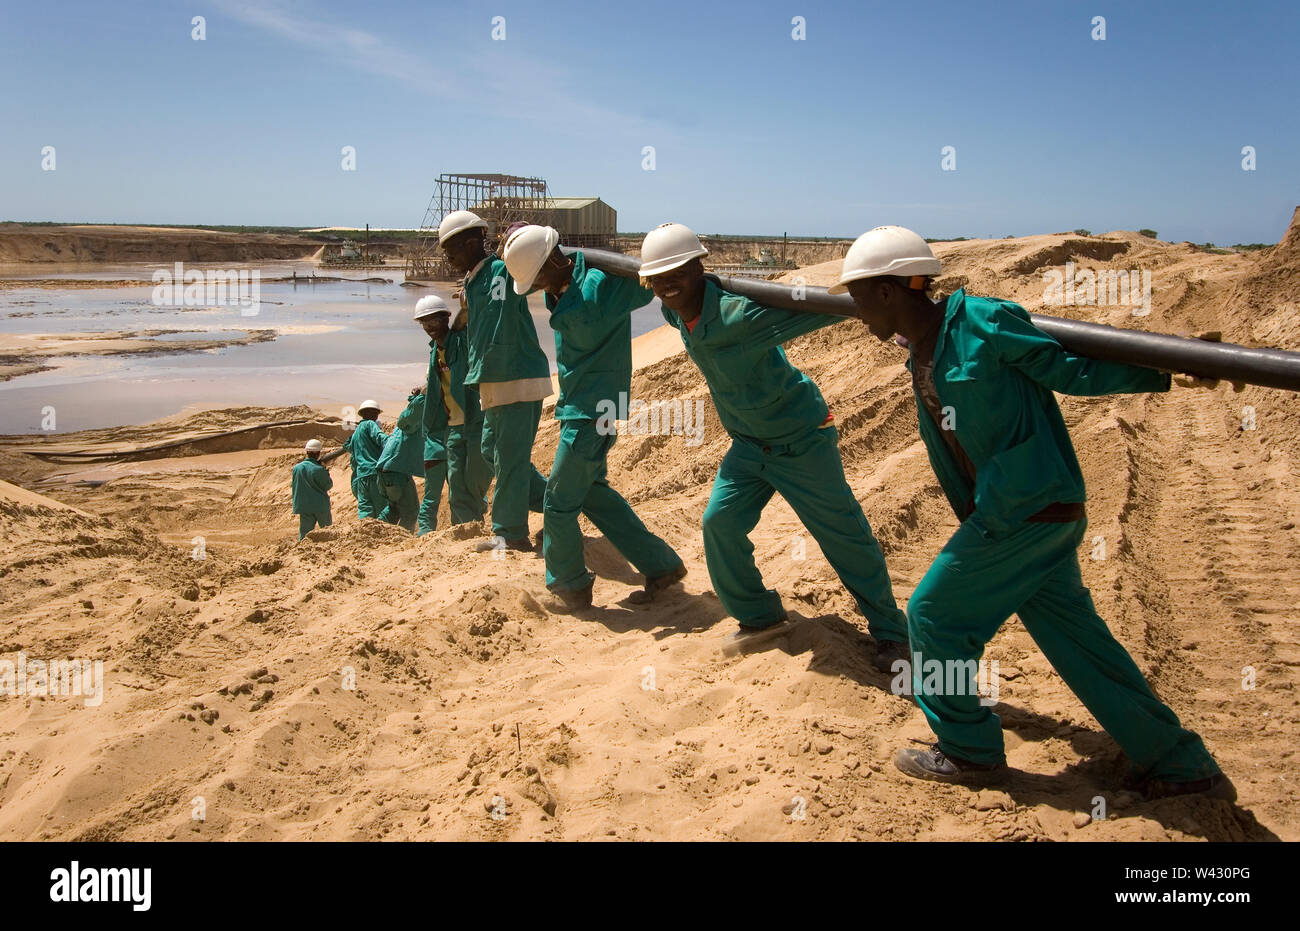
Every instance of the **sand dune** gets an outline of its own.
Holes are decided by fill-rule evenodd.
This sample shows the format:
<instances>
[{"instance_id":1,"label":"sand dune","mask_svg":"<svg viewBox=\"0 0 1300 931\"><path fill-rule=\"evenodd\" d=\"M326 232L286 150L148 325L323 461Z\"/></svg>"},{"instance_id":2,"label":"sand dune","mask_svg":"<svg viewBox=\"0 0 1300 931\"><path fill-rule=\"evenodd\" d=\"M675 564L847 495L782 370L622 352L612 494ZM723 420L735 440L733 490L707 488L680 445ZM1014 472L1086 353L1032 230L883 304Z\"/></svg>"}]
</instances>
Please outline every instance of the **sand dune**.
<instances>
[{"instance_id":1,"label":"sand dune","mask_svg":"<svg viewBox=\"0 0 1300 931\"><path fill-rule=\"evenodd\" d=\"M699 521L726 440L709 405L702 445L667 436L621 436L611 456L611 480L688 562L685 590L642 608L624 601L639 579L607 543L586 527L597 608L580 618L554 612L537 557L473 553L480 527L446 528L420 539L354 515L345 468L334 468L336 525L296 545L287 478L306 432L337 442L337 424L318 419L282 435L260 432L152 460L54 466L13 451L32 439L0 441L0 475L83 513L0 489L2 656L103 659L107 687L98 707L73 696L0 700L0 837L7 839L1169 839L1300 839L1300 806L1290 773L1300 712L1296 605L1300 603L1300 397L1281 391L1226 388L1062 401L1091 491L1083 571L1100 610L1164 699L1200 734L1239 787L1239 805L1193 799L1145 803L1117 790L1124 763L1117 748L1066 689L1014 618L993 641L1012 778L1002 792L977 792L910 781L888 763L895 747L930 733L919 711L872 668L864 622L787 505L776 497L753 535L759 566L799 621L792 633L735 658L720 650L735 623L724 618L705 571ZM1262 255L1216 255L1123 233L940 244L946 285L1013 299L1042 312L1042 271L1072 260L1090 267L1155 270L1152 314L1136 322L1129 308L1070 307L1045 312L1172 332L1217 329L1233 341L1300 349L1300 226ZM847 474L887 554L897 596L904 601L956 524L920 448L903 352L848 321L791 343L789 357L820 384L838 420ZM241 409L57 438L62 448L137 446L303 416L310 411ZM698 372L667 330L646 335L633 396L708 400ZM533 459L545 471L556 449L557 424L545 419ZM832 281L838 261L799 270L811 285ZM1077 827L1100 794L1113 817ZM1102 537L1106 559L1088 558Z\"/></svg>"}]
</instances>

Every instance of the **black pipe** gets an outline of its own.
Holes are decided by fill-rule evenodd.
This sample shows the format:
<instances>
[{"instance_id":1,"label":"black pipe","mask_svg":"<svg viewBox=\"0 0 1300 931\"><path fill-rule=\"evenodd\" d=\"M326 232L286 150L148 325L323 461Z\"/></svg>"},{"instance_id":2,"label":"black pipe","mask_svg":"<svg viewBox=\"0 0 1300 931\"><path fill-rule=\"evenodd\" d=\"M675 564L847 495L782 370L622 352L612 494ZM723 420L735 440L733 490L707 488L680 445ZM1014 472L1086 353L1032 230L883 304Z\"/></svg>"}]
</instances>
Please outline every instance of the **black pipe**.
<instances>
[{"instance_id":1,"label":"black pipe","mask_svg":"<svg viewBox=\"0 0 1300 931\"><path fill-rule=\"evenodd\" d=\"M1246 347L1230 343L1221 343L1041 315L1030 314L1032 322L1072 352L1095 359L1281 389L1300 391L1300 352ZM709 274L722 288L770 307L854 317L856 308L849 295L832 295L823 287L801 287L801 298L794 298L795 286L755 278ZM626 278L639 276L639 259L605 250L581 249L588 265ZM580 251L566 246L565 253Z\"/></svg>"}]
</instances>

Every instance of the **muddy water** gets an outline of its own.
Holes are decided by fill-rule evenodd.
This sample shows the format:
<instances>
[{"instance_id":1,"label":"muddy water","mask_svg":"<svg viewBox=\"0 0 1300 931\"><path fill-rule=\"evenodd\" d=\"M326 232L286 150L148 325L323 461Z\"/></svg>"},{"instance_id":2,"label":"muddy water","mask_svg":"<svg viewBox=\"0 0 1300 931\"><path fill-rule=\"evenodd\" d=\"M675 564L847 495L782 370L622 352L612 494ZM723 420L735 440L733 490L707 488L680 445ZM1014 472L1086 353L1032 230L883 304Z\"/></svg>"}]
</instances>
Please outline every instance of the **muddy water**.
<instances>
[{"instance_id":1,"label":"muddy water","mask_svg":"<svg viewBox=\"0 0 1300 931\"><path fill-rule=\"evenodd\" d=\"M153 304L153 286L74 290L34 288L0 291L0 334L179 330L158 341L240 338L253 330L274 329L276 339L249 345L179 353L57 357L47 361L54 369L0 382L0 434L41 433L45 408L54 407L56 432L145 422L191 409L249 405L271 406L305 404L338 410L367 398L400 405L410 387L424 380L429 340L410 318L416 299L431 292L449 298L452 284L428 288L402 287L401 269L328 272L305 263L286 262L252 266L222 265L222 269L256 268L262 276L259 313L244 317L238 307L172 307ZM0 278L150 279L153 271L170 265L143 263L118 265L0 266ZM296 271L302 277L314 272L355 279L372 276L392 279L391 285L353 281L311 284L267 282ZM540 342L554 368L554 339L540 294L529 299ZM663 324L657 301L633 314L634 337ZM186 264L186 270L210 267Z\"/></svg>"}]
</instances>

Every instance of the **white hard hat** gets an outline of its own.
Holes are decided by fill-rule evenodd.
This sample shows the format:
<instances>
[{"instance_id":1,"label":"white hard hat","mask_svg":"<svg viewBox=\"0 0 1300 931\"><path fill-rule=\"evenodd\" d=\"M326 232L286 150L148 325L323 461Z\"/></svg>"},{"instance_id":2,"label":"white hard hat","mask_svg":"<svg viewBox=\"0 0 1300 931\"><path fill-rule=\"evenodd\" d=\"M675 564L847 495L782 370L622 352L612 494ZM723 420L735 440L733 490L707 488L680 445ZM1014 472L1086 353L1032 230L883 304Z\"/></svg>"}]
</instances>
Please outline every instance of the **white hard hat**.
<instances>
[{"instance_id":1,"label":"white hard hat","mask_svg":"<svg viewBox=\"0 0 1300 931\"><path fill-rule=\"evenodd\" d=\"M382 412L382 409L376 401L372 399L369 399L362 402L357 408L358 412L369 410L373 410L377 412Z\"/></svg>"},{"instance_id":2,"label":"white hard hat","mask_svg":"<svg viewBox=\"0 0 1300 931\"><path fill-rule=\"evenodd\" d=\"M440 245L444 244L452 237L466 230L473 228L481 228L486 230L488 224L481 218L468 210L458 210L447 214L439 224L438 235Z\"/></svg>"},{"instance_id":3,"label":"white hard hat","mask_svg":"<svg viewBox=\"0 0 1300 931\"><path fill-rule=\"evenodd\" d=\"M639 272L642 277L648 277L680 267L695 258L709 254L695 233L683 224L666 222L648 233L643 242L641 252L642 263Z\"/></svg>"},{"instance_id":4,"label":"white hard hat","mask_svg":"<svg viewBox=\"0 0 1300 931\"><path fill-rule=\"evenodd\" d=\"M321 452L323 448L322 442L318 439L310 439L305 445L305 451L309 453L312 452Z\"/></svg>"},{"instance_id":5,"label":"white hard hat","mask_svg":"<svg viewBox=\"0 0 1300 931\"><path fill-rule=\"evenodd\" d=\"M871 230L858 237L848 251L843 261L839 282L828 289L831 294L845 293L849 282L862 279L884 276L932 276L940 273L941 265L928 244L916 232L897 226L882 226Z\"/></svg>"},{"instance_id":6,"label":"white hard hat","mask_svg":"<svg viewBox=\"0 0 1300 931\"><path fill-rule=\"evenodd\" d=\"M537 275L560 240L558 232L550 226L528 225L519 228L512 232L504 245L503 256L508 271L513 279L515 294L526 295L533 287Z\"/></svg>"},{"instance_id":7,"label":"white hard hat","mask_svg":"<svg viewBox=\"0 0 1300 931\"><path fill-rule=\"evenodd\" d=\"M450 310L443 299L435 295L426 295L416 302L413 319L418 320L440 313L450 314Z\"/></svg>"}]
</instances>

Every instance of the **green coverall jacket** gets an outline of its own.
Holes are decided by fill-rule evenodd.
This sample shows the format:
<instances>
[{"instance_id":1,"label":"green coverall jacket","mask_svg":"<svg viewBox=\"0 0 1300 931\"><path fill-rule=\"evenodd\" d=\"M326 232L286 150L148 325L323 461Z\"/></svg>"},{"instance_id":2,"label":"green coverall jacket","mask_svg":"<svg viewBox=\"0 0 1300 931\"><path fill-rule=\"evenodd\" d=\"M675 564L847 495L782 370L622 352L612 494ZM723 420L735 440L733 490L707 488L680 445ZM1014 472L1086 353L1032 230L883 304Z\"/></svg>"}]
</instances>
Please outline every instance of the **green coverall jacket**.
<instances>
[{"instance_id":1,"label":"green coverall jacket","mask_svg":"<svg viewBox=\"0 0 1300 931\"><path fill-rule=\"evenodd\" d=\"M407 406L397 420L396 427L387 440L377 464L379 470L411 476L423 476L425 442L423 421L426 399L425 394L409 395Z\"/></svg>"},{"instance_id":2,"label":"green coverall jacket","mask_svg":"<svg viewBox=\"0 0 1300 931\"><path fill-rule=\"evenodd\" d=\"M330 510L330 502L329 491L332 487L332 478L328 469L317 461L307 458L293 467L291 474L292 514L328 514Z\"/></svg>"},{"instance_id":3,"label":"green coverall jacket","mask_svg":"<svg viewBox=\"0 0 1300 931\"><path fill-rule=\"evenodd\" d=\"M546 378L550 376L549 364L539 344L536 330L525 296L516 295L504 261L491 254L465 285L465 295L468 306L468 329L470 348L466 384L505 382L528 378Z\"/></svg>"},{"instance_id":4,"label":"green coverall jacket","mask_svg":"<svg viewBox=\"0 0 1300 931\"><path fill-rule=\"evenodd\" d=\"M382 454L387 437L377 422L372 420L362 420L354 429L347 443L351 459L352 470L356 478L364 478L376 474L378 460Z\"/></svg>"},{"instance_id":5,"label":"green coverall jacket","mask_svg":"<svg viewBox=\"0 0 1300 931\"><path fill-rule=\"evenodd\" d=\"M998 538L1050 504L1085 502L1084 480L1064 421L1052 391L1079 396L1168 391L1170 375L1131 365L1095 360L1071 354L1055 339L1032 324L1025 309L1012 302L968 296L961 289L948 298L934 353L934 382L943 409L951 408L956 438L976 469L976 482L972 483L940 436L939 429L917 397L920 432L934 470L955 512L973 522L985 537Z\"/></svg>"},{"instance_id":6,"label":"green coverall jacket","mask_svg":"<svg viewBox=\"0 0 1300 931\"><path fill-rule=\"evenodd\" d=\"M466 390L466 378L469 366L470 341L468 327L462 329L449 331L445 339L443 349L443 357L449 371L450 393L449 409L454 411L458 408L464 415L464 423L468 425L478 422L481 418L477 392Z\"/></svg>"},{"instance_id":7,"label":"green coverall jacket","mask_svg":"<svg viewBox=\"0 0 1300 931\"><path fill-rule=\"evenodd\" d=\"M555 416L559 420L584 419L596 420L602 412L597 409L601 401L618 406L620 393L629 394L632 369L630 312L651 302L654 295L651 289L641 287L636 279L610 275L598 269L587 269L582 252L574 252L571 283L558 300L546 293L544 303L551 313L550 322L555 334L559 390Z\"/></svg>"},{"instance_id":8,"label":"green coverall jacket","mask_svg":"<svg viewBox=\"0 0 1300 931\"><path fill-rule=\"evenodd\" d=\"M424 435L424 446L423 457L425 461L443 460L447 458L446 446L449 417L447 398L451 382L444 383L443 370L438 363L439 346L436 340L430 340L430 353L426 379L425 400L422 412Z\"/></svg>"},{"instance_id":9,"label":"green coverall jacket","mask_svg":"<svg viewBox=\"0 0 1300 931\"><path fill-rule=\"evenodd\" d=\"M664 306L662 312L666 321L679 329L688 354L704 374L722 425L729 433L767 445L787 444L808 436L826 421L829 411L818 387L789 361L781 345L796 337L846 319L842 316L820 315L766 307L747 298L727 292L706 277L702 311L692 332L676 313Z\"/></svg>"}]
</instances>

